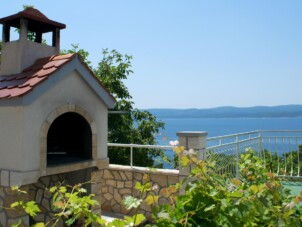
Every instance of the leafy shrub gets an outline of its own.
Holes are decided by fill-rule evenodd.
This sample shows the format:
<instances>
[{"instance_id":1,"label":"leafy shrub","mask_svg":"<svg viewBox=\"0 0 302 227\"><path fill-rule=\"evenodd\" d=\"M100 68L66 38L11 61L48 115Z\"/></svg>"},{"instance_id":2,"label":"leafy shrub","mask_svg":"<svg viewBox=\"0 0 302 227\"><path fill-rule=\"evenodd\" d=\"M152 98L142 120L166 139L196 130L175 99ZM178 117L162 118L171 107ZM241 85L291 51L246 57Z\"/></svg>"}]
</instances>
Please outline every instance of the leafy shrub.
<instances>
[{"instance_id":1,"label":"leafy shrub","mask_svg":"<svg viewBox=\"0 0 302 227\"><path fill-rule=\"evenodd\" d=\"M289 191L283 187L281 181L274 174L267 172L262 161L250 150L241 156L240 165L240 179L233 179L217 173L216 163L197 160L196 154L192 151L185 151L181 146L175 150L179 157L179 162L182 168L191 167L190 175L184 179L181 184L172 185L165 189L161 190L160 196L168 198L170 203L158 206L159 196L152 192L156 186L151 181L149 174L144 174L142 183L137 182L134 188L140 192L138 198L127 196L123 202L127 209L136 209L136 214L131 217L126 217L122 220L117 220L107 223L97 214L93 213L92 207L97 204L92 195L87 195L81 183L73 187L59 186L49 189L53 196L53 207L56 213L51 223L36 223L36 227L55 226L60 220L68 226L72 226L77 221L78 226L98 225L111 227L136 226L141 225L145 219L144 215L138 213L139 208L143 202L153 207L154 222L153 227L170 226L238 226L302 226L301 208L297 205L302 201L302 194L295 197L291 196ZM19 209L33 217L41 211L34 201L25 202L21 200L14 202L9 209ZM15 187L18 194L27 193ZM21 221L14 226L23 226Z\"/></svg>"},{"instance_id":2,"label":"leafy shrub","mask_svg":"<svg viewBox=\"0 0 302 227\"><path fill-rule=\"evenodd\" d=\"M181 148L176 151L180 156L181 167L194 166L188 177L184 180L182 185L185 189L181 195L177 196L174 205L163 205L155 209L154 215L156 222L155 226L290 226L302 226L301 209L297 208L298 203L302 200L301 196L294 197L290 196L290 192L283 187L279 179L271 173L267 172L261 160L250 150L241 156L240 170L241 174L240 179L230 179L216 173L215 168L215 163L208 163L205 161L198 161L195 154L184 154Z\"/></svg>"}]
</instances>

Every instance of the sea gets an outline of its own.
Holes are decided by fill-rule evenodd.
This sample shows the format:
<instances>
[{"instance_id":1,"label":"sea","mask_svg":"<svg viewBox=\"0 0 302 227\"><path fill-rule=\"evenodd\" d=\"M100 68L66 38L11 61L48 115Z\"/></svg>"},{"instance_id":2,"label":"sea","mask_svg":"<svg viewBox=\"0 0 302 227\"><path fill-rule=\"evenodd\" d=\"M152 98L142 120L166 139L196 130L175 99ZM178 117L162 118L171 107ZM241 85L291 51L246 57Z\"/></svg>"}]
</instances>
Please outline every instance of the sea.
<instances>
[{"instance_id":1,"label":"sea","mask_svg":"<svg viewBox=\"0 0 302 227\"><path fill-rule=\"evenodd\" d=\"M158 144L163 145L168 145L169 141L176 140L178 139L175 133L182 131L204 131L208 132L208 137L214 137L219 136L253 131L258 130L302 130L302 118L160 118L161 121L165 122L165 129L156 136Z\"/></svg>"},{"instance_id":2,"label":"sea","mask_svg":"<svg viewBox=\"0 0 302 227\"><path fill-rule=\"evenodd\" d=\"M159 145L169 145L170 141L178 140L176 133L182 131L204 131L208 133L208 138L213 137L234 134L253 131L258 130L302 130L302 118L164 118L158 119L165 123L165 129L159 133L156 137L157 141ZM166 150L164 154L172 160L174 155L172 150ZM164 162L164 168L173 168L171 165ZM281 136L285 136L284 132ZM162 162L161 160L158 162Z\"/></svg>"}]
</instances>

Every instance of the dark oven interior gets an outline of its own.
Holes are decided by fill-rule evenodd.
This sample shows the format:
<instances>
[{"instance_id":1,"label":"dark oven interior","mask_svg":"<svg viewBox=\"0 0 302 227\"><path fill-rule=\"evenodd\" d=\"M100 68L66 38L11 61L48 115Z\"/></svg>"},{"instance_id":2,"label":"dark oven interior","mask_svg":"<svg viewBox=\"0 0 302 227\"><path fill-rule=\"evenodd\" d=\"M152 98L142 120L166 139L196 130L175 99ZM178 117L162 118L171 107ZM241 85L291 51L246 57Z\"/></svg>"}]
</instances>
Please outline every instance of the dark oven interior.
<instances>
[{"instance_id":1,"label":"dark oven interior","mask_svg":"<svg viewBox=\"0 0 302 227\"><path fill-rule=\"evenodd\" d=\"M47 137L47 166L59 165L67 163L81 162L87 160L92 159L92 134L90 126L86 119L79 114L73 112L69 112L61 115L53 121L49 129Z\"/></svg>"}]
</instances>

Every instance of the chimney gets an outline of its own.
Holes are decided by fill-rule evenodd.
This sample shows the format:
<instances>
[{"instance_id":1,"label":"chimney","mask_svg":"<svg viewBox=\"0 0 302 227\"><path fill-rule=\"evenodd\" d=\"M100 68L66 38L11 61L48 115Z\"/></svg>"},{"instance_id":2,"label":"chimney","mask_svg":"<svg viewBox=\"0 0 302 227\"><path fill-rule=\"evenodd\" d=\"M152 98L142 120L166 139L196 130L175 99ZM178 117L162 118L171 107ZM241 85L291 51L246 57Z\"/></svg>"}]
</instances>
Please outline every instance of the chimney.
<instances>
[{"instance_id":1,"label":"chimney","mask_svg":"<svg viewBox=\"0 0 302 227\"><path fill-rule=\"evenodd\" d=\"M37 9L32 8L28 8L18 13L10 16L8 16L0 19L0 23L3 25L2 40L2 45L1 68L0 75L7 75L21 73L26 68L34 64L37 59L59 54L60 50L60 30L66 28L66 25L49 19ZM43 42L43 33L52 32L52 46L41 43ZM10 41L10 28L15 28L19 29L19 39L15 41ZM28 40L28 33L34 34L34 40Z\"/></svg>"}]
</instances>

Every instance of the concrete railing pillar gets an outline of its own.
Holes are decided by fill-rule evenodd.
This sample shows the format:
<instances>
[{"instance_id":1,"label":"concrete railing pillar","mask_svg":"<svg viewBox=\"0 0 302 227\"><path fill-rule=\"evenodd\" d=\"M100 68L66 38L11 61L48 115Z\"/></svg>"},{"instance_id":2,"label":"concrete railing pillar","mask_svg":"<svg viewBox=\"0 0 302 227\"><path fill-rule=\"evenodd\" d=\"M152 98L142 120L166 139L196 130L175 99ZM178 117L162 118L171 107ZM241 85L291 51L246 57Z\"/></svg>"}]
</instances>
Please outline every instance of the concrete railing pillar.
<instances>
[{"instance_id":1,"label":"concrete railing pillar","mask_svg":"<svg viewBox=\"0 0 302 227\"><path fill-rule=\"evenodd\" d=\"M179 137L179 146L183 146L186 150L192 149L197 153L198 157L198 159L203 160L206 158L205 152L206 146L206 138L208 134L207 132L182 131L183 132L177 132L177 136Z\"/></svg>"},{"instance_id":2,"label":"concrete railing pillar","mask_svg":"<svg viewBox=\"0 0 302 227\"><path fill-rule=\"evenodd\" d=\"M208 134L207 132L193 131L182 131L176 133L179 138L179 146L183 146L185 150L189 150L192 149L197 153L197 155L198 160L205 160L206 158L206 138ZM186 168L180 169L180 175L185 176L187 176L191 170L191 166Z\"/></svg>"}]
</instances>

